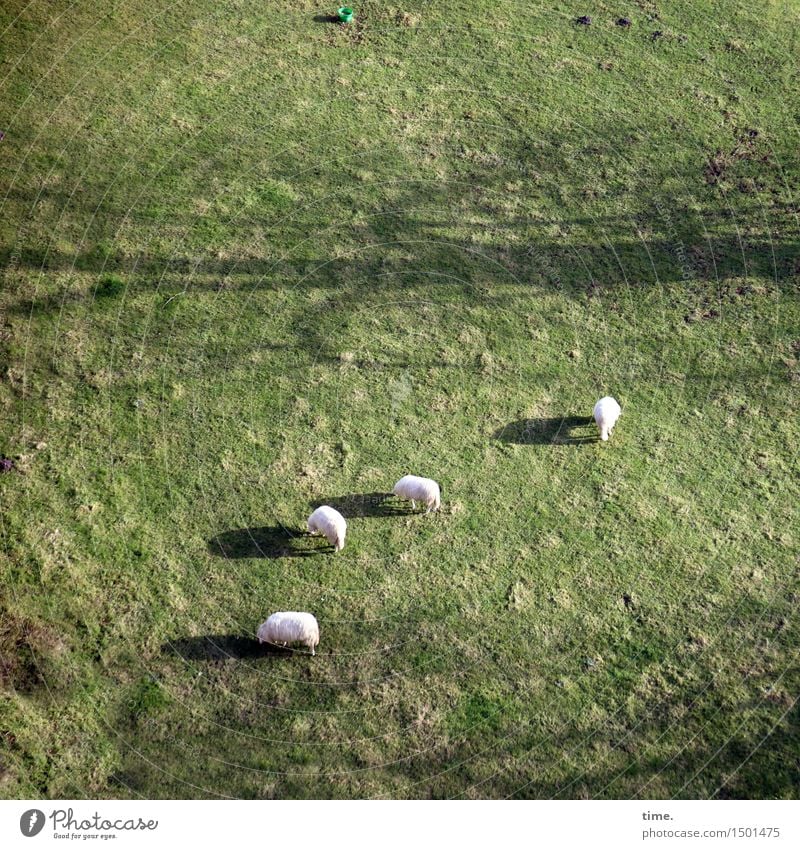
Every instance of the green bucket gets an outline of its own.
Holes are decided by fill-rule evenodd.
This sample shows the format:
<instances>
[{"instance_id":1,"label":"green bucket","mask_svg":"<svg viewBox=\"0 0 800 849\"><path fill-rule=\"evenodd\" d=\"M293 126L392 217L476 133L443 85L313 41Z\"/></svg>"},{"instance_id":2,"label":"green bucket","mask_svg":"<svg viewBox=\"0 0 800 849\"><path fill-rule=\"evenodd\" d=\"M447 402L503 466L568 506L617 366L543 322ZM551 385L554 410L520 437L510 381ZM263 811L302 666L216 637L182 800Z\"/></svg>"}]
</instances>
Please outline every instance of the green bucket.
<instances>
[{"instance_id":1,"label":"green bucket","mask_svg":"<svg viewBox=\"0 0 800 849\"><path fill-rule=\"evenodd\" d=\"M347 6L338 8L338 17L342 23L349 23L353 20L354 13L353 9Z\"/></svg>"}]
</instances>

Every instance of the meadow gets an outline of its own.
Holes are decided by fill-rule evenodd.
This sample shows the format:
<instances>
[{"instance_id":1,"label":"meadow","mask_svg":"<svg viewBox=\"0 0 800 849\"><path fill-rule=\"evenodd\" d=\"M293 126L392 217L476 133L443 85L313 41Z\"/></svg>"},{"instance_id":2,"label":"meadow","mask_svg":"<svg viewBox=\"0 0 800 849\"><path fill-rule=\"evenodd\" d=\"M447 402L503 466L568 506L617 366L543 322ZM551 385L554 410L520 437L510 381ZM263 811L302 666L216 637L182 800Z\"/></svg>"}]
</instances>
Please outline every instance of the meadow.
<instances>
[{"instance_id":1,"label":"meadow","mask_svg":"<svg viewBox=\"0 0 800 849\"><path fill-rule=\"evenodd\" d=\"M800 775L799 513L800 248L800 4L767 0L567 2L456 0L397 5L360 1L346 27L318 2L9 0L0 11L0 454L9 461L0 477L0 798L797 798ZM321 624L318 654L259 648L255 628L274 610L311 610ZM442 512L419 515L385 493L408 471L442 483ZM337 555L302 533L307 515L324 502L348 516L348 545ZM590 411L606 393L619 399L624 412L609 443L599 442Z\"/></svg>"}]
</instances>

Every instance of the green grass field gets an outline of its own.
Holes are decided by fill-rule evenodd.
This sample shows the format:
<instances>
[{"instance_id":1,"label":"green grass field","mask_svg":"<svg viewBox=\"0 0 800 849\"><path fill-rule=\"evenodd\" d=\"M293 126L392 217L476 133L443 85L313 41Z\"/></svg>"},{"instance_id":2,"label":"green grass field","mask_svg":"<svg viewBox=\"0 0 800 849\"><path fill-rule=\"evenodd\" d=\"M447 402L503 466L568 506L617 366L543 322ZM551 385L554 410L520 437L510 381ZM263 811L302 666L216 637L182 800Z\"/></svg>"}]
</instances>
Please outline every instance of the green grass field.
<instances>
[{"instance_id":1,"label":"green grass field","mask_svg":"<svg viewBox=\"0 0 800 849\"><path fill-rule=\"evenodd\" d=\"M0 268L0 451L14 466L0 476L0 797L797 798L800 784L799 547L800 226L800 3L738 0L598 3L455 0L392 6L364 0L349 27L328 20L336 5L220 0L57 2L10 0L0 13ZM318 654L258 649L254 632L269 612L313 611L322 626ZM382 496L407 471L439 479L444 489L442 513L421 516ZM318 503L337 505L350 521L347 546L335 556L299 531ZM591 407L605 393L618 397L624 413L609 443L598 442Z\"/></svg>"}]
</instances>

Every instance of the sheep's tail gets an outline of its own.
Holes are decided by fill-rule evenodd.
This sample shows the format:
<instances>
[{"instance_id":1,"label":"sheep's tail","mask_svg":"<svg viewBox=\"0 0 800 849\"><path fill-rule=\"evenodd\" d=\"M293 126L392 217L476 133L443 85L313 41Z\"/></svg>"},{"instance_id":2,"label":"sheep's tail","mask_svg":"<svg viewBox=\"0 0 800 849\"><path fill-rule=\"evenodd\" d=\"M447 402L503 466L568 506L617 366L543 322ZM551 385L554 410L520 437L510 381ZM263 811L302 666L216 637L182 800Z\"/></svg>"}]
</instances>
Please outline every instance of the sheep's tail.
<instances>
[{"instance_id":1,"label":"sheep's tail","mask_svg":"<svg viewBox=\"0 0 800 849\"><path fill-rule=\"evenodd\" d=\"M437 493L435 497L434 504L434 510L438 511L439 509L440 511L441 503L440 493Z\"/></svg>"}]
</instances>

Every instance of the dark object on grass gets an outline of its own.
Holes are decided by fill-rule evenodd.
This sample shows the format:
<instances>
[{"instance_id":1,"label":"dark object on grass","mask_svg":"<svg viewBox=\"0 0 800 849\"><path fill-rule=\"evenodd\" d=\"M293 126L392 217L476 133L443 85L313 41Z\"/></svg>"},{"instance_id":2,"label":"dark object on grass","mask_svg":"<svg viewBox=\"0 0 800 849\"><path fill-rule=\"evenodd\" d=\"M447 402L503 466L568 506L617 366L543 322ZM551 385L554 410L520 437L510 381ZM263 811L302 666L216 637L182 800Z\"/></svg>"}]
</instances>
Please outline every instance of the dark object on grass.
<instances>
[{"instance_id":1,"label":"dark object on grass","mask_svg":"<svg viewBox=\"0 0 800 849\"><path fill-rule=\"evenodd\" d=\"M663 32L659 30L660 31L654 31L651 36L652 40L656 40L659 38L663 37Z\"/></svg>"},{"instance_id":2,"label":"dark object on grass","mask_svg":"<svg viewBox=\"0 0 800 849\"><path fill-rule=\"evenodd\" d=\"M587 15L583 15L576 19L576 24L588 26L591 25L591 17Z\"/></svg>"},{"instance_id":3,"label":"dark object on grass","mask_svg":"<svg viewBox=\"0 0 800 849\"><path fill-rule=\"evenodd\" d=\"M517 444L575 445L597 441L598 437L596 429L588 430L593 423L592 417L582 416L564 416L547 418L527 418L512 422L493 433L493 438L506 443Z\"/></svg>"},{"instance_id":4,"label":"dark object on grass","mask_svg":"<svg viewBox=\"0 0 800 849\"><path fill-rule=\"evenodd\" d=\"M313 557L330 551L331 547L326 544L321 547L315 538L303 531L292 530L281 525L244 528L221 532L207 542L210 553L230 559L262 558L267 559L296 558Z\"/></svg>"},{"instance_id":5,"label":"dark object on grass","mask_svg":"<svg viewBox=\"0 0 800 849\"><path fill-rule=\"evenodd\" d=\"M4 140L5 136L6 135L4 131L0 131L0 142Z\"/></svg>"},{"instance_id":6,"label":"dark object on grass","mask_svg":"<svg viewBox=\"0 0 800 849\"><path fill-rule=\"evenodd\" d=\"M261 646L254 637L240 634L207 634L194 637L180 638L166 642L161 647L163 654L168 656L175 655L184 661L201 661L222 662L237 660L257 659L272 655L291 657L292 653L269 646Z\"/></svg>"},{"instance_id":7,"label":"dark object on grass","mask_svg":"<svg viewBox=\"0 0 800 849\"><path fill-rule=\"evenodd\" d=\"M313 510L325 504L332 507L341 513L346 519L355 518L406 516L412 511L404 504L399 504L393 493L375 492L368 493L353 493L340 496L329 496L322 500L314 500L310 502Z\"/></svg>"},{"instance_id":8,"label":"dark object on grass","mask_svg":"<svg viewBox=\"0 0 800 849\"><path fill-rule=\"evenodd\" d=\"M15 466L13 460L3 457L0 461L0 472L9 472L13 470Z\"/></svg>"},{"instance_id":9,"label":"dark object on grass","mask_svg":"<svg viewBox=\"0 0 800 849\"><path fill-rule=\"evenodd\" d=\"M616 22L617 26L627 28L631 26L631 20L625 17L620 17Z\"/></svg>"}]
</instances>

